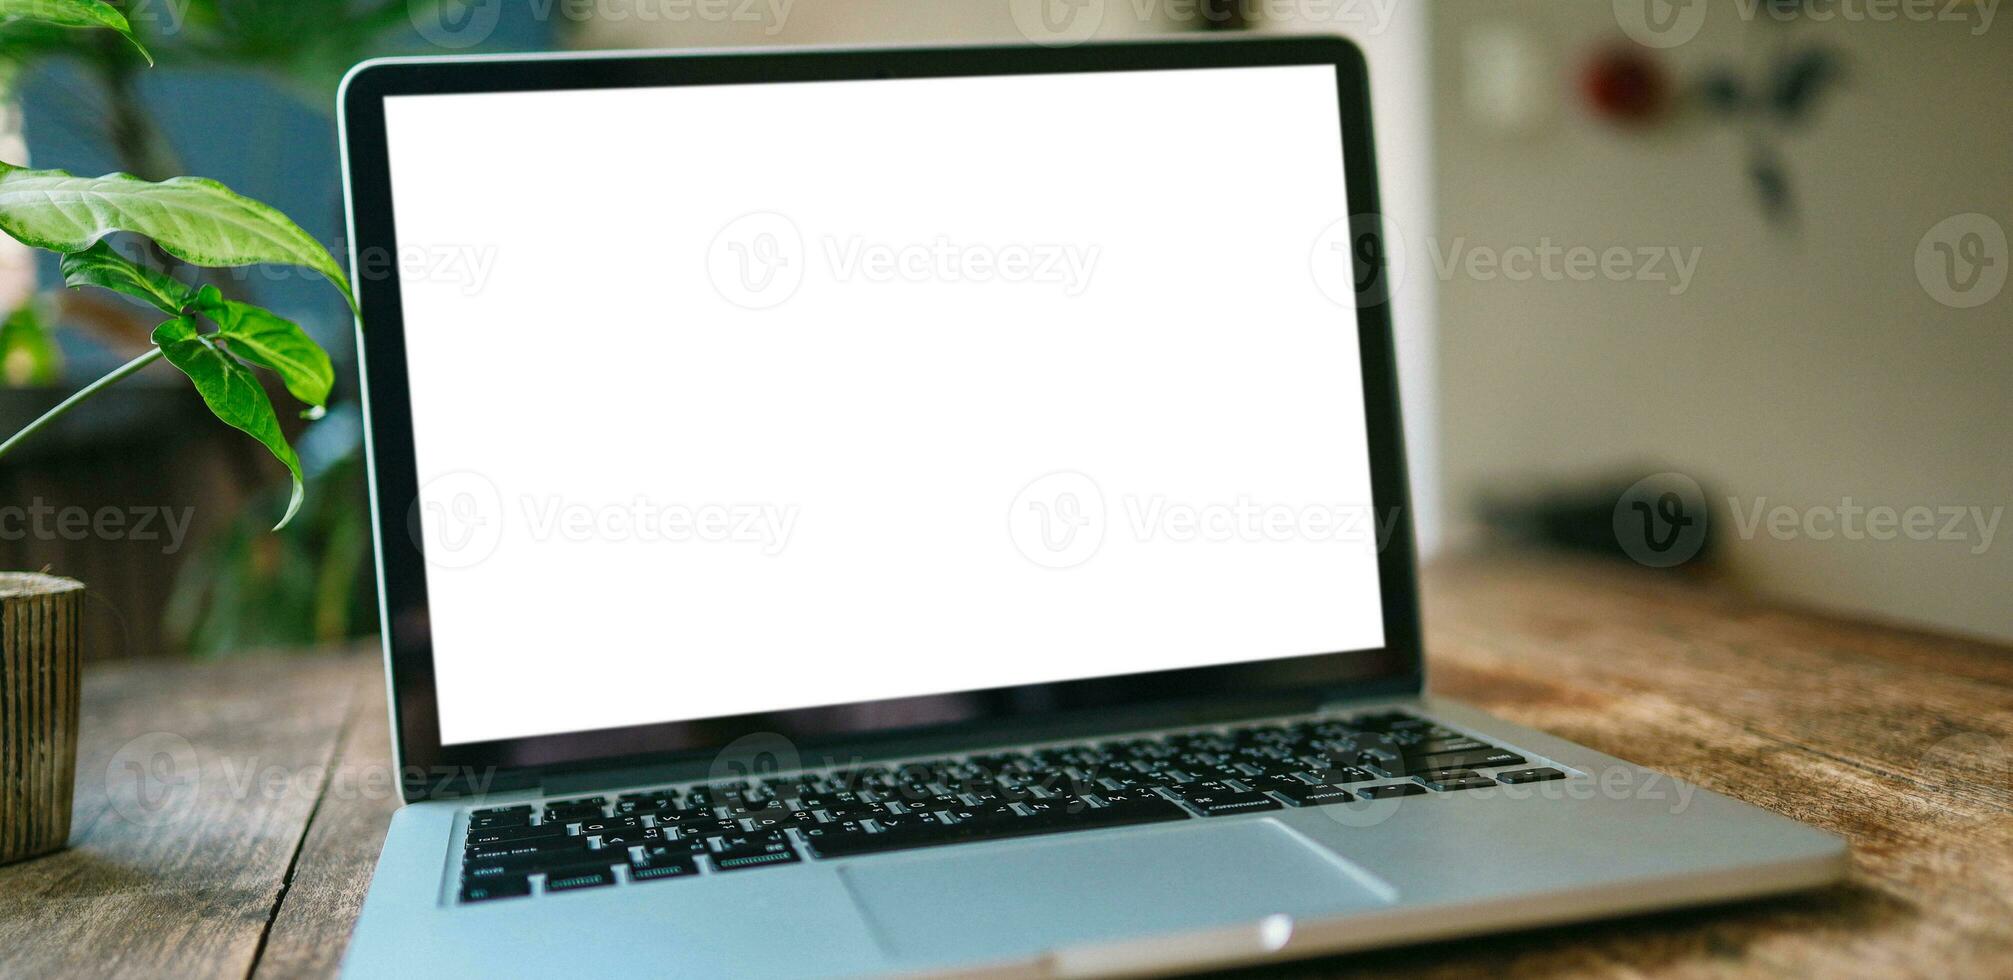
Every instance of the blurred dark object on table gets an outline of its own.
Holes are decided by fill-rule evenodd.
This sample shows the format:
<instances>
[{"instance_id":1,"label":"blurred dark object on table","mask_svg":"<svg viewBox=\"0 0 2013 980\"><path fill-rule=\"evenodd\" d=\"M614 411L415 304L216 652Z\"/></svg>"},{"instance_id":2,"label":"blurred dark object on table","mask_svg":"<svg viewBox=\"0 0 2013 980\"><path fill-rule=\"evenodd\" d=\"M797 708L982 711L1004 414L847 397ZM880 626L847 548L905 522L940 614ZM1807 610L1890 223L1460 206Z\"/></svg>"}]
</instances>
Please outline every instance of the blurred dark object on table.
<instances>
[{"instance_id":1,"label":"blurred dark object on table","mask_svg":"<svg viewBox=\"0 0 2013 980\"><path fill-rule=\"evenodd\" d=\"M1648 465L1626 471L1614 471L1595 477L1485 494L1477 508L1484 528L1502 544L1528 545L1631 562L1654 569L1682 570L1689 574L1710 574L1718 572L1712 530L1711 496L1694 480L1668 466Z\"/></svg>"}]
</instances>

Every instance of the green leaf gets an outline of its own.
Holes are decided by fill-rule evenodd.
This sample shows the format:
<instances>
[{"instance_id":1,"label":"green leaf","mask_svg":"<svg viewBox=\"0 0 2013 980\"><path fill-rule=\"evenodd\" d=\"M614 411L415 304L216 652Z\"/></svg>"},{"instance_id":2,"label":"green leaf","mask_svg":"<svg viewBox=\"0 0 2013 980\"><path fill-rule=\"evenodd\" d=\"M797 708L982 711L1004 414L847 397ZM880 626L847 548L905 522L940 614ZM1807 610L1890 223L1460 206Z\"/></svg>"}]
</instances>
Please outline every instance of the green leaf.
<instances>
[{"instance_id":1,"label":"green leaf","mask_svg":"<svg viewBox=\"0 0 2013 980\"><path fill-rule=\"evenodd\" d=\"M100 28L112 30L125 37L151 66L154 58L135 36L127 19L118 9L100 0L0 0L0 18L25 20L69 28Z\"/></svg>"},{"instance_id":2,"label":"green leaf","mask_svg":"<svg viewBox=\"0 0 2013 980\"><path fill-rule=\"evenodd\" d=\"M188 286L171 277L128 260L105 242L100 241L84 251L67 254L62 258L61 269L66 284L73 287L96 286L139 299L172 316L180 316L194 300L195 294Z\"/></svg>"},{"instance_id":3,"label":"green leaf","mask_svg":"<svg viewBox=\"0 0 2013 980\"><path fill-rule=\"evenodd\" d=\"M204 267L230 267L260 264L280 264L312 268L336 285L359 316L350 285L330 253L277 209L235 193L217 181L185 176L155 183L119 173L93 178L75 176L59 170L29 170L0 162L0 229L29 246L64 253L83 252L115 230L145 235L174 257Z\"/></svg>"},{"instance_id":4,"label":"green leaf","mask_svg":"<svg viewBox=\"0 0 2013 980\"><path fill-rule=\"evenodd\" d=\"M215 336L228 342L230 351L244 360L278 373L288 391L301 402L318 408L324 407L334 381L333 365L327 353L296 324L256 305L225 299L214 286L204 286L196 298L196 307L220 326Z\"/></svg>"},{"instance_id":5,"label":"green leaf","mask_svg":"<svg viewBox=\"0 0 2013 980\"><path fill-rule=\"evenodd\" d=\"M164 322L152 334L167 360L188 376L215 417L257 439L290 470L292 491L286 512L274 529L284 528L299 508L305 492L299 459L281 431L273 406L252 371L215 344L210 338L199 334L195 319L184 316Z\"/></svg>"},{"instance_id":6,"label":"green leaf","mask_svg":"<svg viewBox=\"0 0 2013 980\"><path fill-rule=\"evenodd\" d=\"M61 354L43 323L36 305L32 301L25 304L0 323L0 378L9 387L45 386L54 384L59 378L62 360Z\"/></svg>"}]
</instances>

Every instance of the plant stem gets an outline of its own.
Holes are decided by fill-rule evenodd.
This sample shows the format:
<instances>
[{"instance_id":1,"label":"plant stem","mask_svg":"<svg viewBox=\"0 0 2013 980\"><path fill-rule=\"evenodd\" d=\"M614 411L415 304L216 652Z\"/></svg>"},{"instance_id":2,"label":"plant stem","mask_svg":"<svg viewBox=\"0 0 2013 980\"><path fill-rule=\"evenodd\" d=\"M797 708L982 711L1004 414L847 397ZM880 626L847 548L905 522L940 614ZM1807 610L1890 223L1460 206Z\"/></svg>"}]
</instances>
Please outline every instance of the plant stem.
<instances>
[{"instance_id":1,"label":"plant stem","mask_svg":"<svg viewBox=\"0 0 2013 980\"><path fill-rule=\"evenodd\" d=\"M18 444L55 421L81 402L145 367L164 355L163 349L155 347L81 389L55 406L0 445L0 458L4 458Z\"/></svg>"}]
</instances>

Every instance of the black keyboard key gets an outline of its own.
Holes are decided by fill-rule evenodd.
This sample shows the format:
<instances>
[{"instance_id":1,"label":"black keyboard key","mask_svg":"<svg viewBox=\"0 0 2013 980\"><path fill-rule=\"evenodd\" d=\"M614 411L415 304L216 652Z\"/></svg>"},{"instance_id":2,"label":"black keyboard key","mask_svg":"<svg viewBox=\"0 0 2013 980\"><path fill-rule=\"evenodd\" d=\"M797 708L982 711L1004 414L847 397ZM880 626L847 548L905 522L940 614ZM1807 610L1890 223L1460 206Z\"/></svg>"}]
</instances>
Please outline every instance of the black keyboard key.
<instances>
[{"instance_id":1,"label":"black keyboard key","mask_svg":"<svg viewBox=\"0 0 2013 980\"><path fill-rule=\"evenodd\" d=\"M1147 788L1125 790L1099 791L1096 795L1103 807L1120 807L1161 804L1165 802L1164 798Z\"/></svg>"},{"instance_id":2,"label":"black keyboard key","mask_svg":"<svg viewBox=\"0 0 2013 980\"><path fill-rule=\"evenodd\" d=\"M781 799L794 798L804 793L817 791L819 782L818 777L811 775L795 775L784 777L775 777L763 780L763 786L775 797Z\"/></svg>"},{"instance_id":3,"label":"black keyboard key","mask_svg":"<svg viewBox=\"0 0 2013 980\"><path fill-rule=\"evenodd\" d=\"M1414 772L1430 770L1465 769L1525 764L1528 760L1515 753L1499 749L1487 749L1467 752L1445 753L1423 756L1407 756L1404 763Z\"/></svg>"},{"instance_id":4,"label":"black keyboard key","mask_svg":"<svg viewBox=\"0 0 2013 980\"><path fill-rule=\"evenodd\" d=\"M1149 789L1154 787L1174 785L1178 781L1162 773L1146 773L1115 771L1107 774L1101 781L1106 788L1118 790Z\"/></svg>"},{"instance_id":5,"label":"black keyboard key","mask_svg":"<svg viewBox=\"0 0 2013 980\"><path fill-rule=\"evenodd\" d=\"M709 837L745 833L746 829L740 821L728 819L714 819L658 825L663 829L676 830L678 837Z\"/></svg>"},{"instance_id":6,"label":"black keyboard key","mask_svg":"<svg viewBox=\"0 0 2013 980\"><path fill-rule=\"evenodd\" d=\"M725 815L731 818L738 818L761 814L777 814L789 812L790 808L782 801L773 799L760 802L744 801L737 805L730 805Z\"/></svg>"},{"instance_id":7,"label":"black keyboard key","mask_svg":"<svg viewBox=\"0 0 2013 980\"><path fill-rule=\"evenodd\" d=\"M661 857L648 859L632 865L627 875L633 883L695 876L699 873L696 860L692 856L667 854Z\"/></svg>"},{"instance_id":8,"label":"black keyboard key","mask_svg":"<svg viewBox=\"0 0 2013 980\"><path fill-rule=\"evenodd\" d=\"M583 836L622 831L641 830L644 826L641 818L633 815L612 817L602 816L578 822L578 833Z\"/></svg>"},{"instance_id":9,"label":"black keyboard key","mask_svg":"<svg viewBox=\"0 0 2013 980\"><path fill-rule=\"evenodd\" d=\"M802 808L808 810L817 810L859 805L866 803L857 793L846 791L831 791L804 796L799 798Z\"/></svg>"},{"instance_id":10,"label":"black keyboard key","mask_svg":"<svg viewBox=\"0 0 2013 980\"><path fill-rule=\"evenodd\" d=\"M1278 801L1264 795L1231 787L1220 781L1204 781L1204 783L1189 783L1168 789L1190 806L1200 810L1205 817L1225 817L1231 813L1252 813L1266 809L1278 809Z\"/></svg>"},{"instance_id":11,"label":"black keyboard key","mask_svg":"<svg viewBox=\"0 0 2013 980\"><path fill-rule=\"evenodd\" d=\"M1462 753L1449 753L1427 756L1406 756L1396 752L1378 750L1365 753L1359 764L1386 773L1393 777L1407 777L1440 770L1486 766L1521 764L1527 761L1522 757L1504 750L1493 749Z\"/></svg>"},{"instance_id":12,"label":"black keyboard key","mask_svg":"<svg viewBox=\"0 0 2013 980\"><path fill-rule=\"evenodd\" d=\"M1499 773L1495 777L1505 784L1524 784L1565 778L1565 773L1555 768L1541 767Z\"/></svg>"},{"instance_id":13,"label":"black keyboard key","mask_svg":"<svg viewBox=\"0 0 2013 980\"><path fill-rule=\"evenodd\" d=\"M535 864L526 863L518 859L501 859L488 862L463 864L462 877L464 882L492 879L520 878L527 874L540 870Z\"/></svg>"},{"instance_id":14,"label":"black keyboard key","mask_svg":"<svg viewBox=\"0 0 2013 980\"><path fill-rule=\"evenodd\" d=\"M544 890L549 893L613 885L616 877L610 867L601 865L583 866L554 870L547 873Z\"/></svg>"},{"instance_id":15,"label":"black keyboard key","mask_svg":"<svg viewBox=\"0 0 2013 980\"><path fill-rule=\"evenodd\" d=\"M1471 770L1456 769L1437 771L1423 774L1419 777L1430 789L1441 792L1447 792L1496 786L1494 780L1476 773Z\"/></svg>"},{"instance_id":16,"label":"black keyboard key","mask_svg":"<svg viewBox=\"0 0 2013 980\"><path fill-rule=\"evenodd\" d=\"M915 824L896 832L871 833L860 830L841 831L829 827L805 833L812 849L820 858L833 858L933 846L1078 831L1187 819L1187 812L1165 799L1141 798L1125 804L1082 809L1072 813L1065 806L1049 811L1049 816L1006 816L1013 811L989 811L983 819L953 823Z\"/></svg>"},{"instance_id":17,"label":"black keyboard key","mask_svg":"<svg viewBox=\"0 0 2013 980\"><path fill-rule=\"evenodd\" d=\"M533 807L529 804L522 804L481 809L472 811L471 816L475 818L507 815L520 813L528 817L533 811Z\"/></svg>"},{"instance_id":18,"label":"black keyboard key","mask_svg":"<svg viewBox=\"0 0 2013 980\"><path fill-rule=\"evenodd\" d=\"M1257 791L1227 794L1209 794L1194 798L1183 798L1206 818L1281 809L1281 803Z\"/></svg>"},{"instance_id":19,"label":"black keyboard key","mask_svg":"<svg viewBox=\"0 0 2013 980\"><path fill-rule=\"evenodd\" d=\"M1422 756L1456 752L1487 751L1493 750L1497 747L1466 737L1460 737L1449 739L1431 739L1403 745L1402 753L1409 756Z\"/></svg>"},{"instance_id":20,"label":"black keyboard key","mask_svg":"<svg viewBox=\"0 0 2013 980\"><path fill-rule=\"evenodd\" d=\"M660 843L664 841L664 831L659 828L642 828L633 830L610 831L605 833L594 835L602 848L624 848L638 845Z\"/></svg>"},{"instance_id":21,"label":"black keyboard key","mask_svg":"<svg viewBox=\"0 0 2013 980\"><path fill-rule=\"evenodd\" d=\"M935 812L965 805L964 800L956 794L934 794L918 798L903 797L899 800L909 812Z\"/></svg>"},{"instance_id":22,"label":"black keyboard key","mask_svg":"<svg viewBox=\"0 0 2013 980\"><path fill-rule=\"evenodd\" d=\"M650 814L657 825L676 824L683 825L720 819L712 807L687 807L687 808L656 811Z\"/></svg>"},{"instance_id":23,"label":"black keyboard key","mask_svg":"<svg viewBox=\"0 0 2013 980\"><path fill-rule=\"evenodd\" d=\"M1184 799L1196 796L1205 796L1211 794L1223 794L1241 791L1220 780L1199 780L1185 783L1179 786L1170 788L1175 795Z\"/></svg>"},{"instance_id":24,"label":"black keyboard key","mask_svg":"<svg viewBox=\"0 0 2013 980\"><path fill-rule=\"evenodd\" d=\"M530 825L531 814L528 809L523 812L470 817L469 827L470 831L489 829L516 828Z\"/></svg>"},{"instance_id":25,"label":"black keyboard key","mask_svg":"<svg viewBox=\"0 0 2013 980\"><path fill-rule=\"evenodd\" d=\"M545 823L565 823L603 816L604 808L602 804L584 803L582 804L557 804L549 806L544 810L543 819Z\"/></svg>"},{"instance_id":26,"label":"black keyboard key","mask_svg":"<svg viewBox=\"0 0 2013 980\"><path fill-rule=\"evenodd\" d=\"M661 857L668 857L680 855L703 855L711 852L711 845L707 840L696 838L668 839L645 843L635 853L641 854L646 861Z\"/></svg>"},{"instance_id":27,"label":"black keyboard key","mask_svg":"<svg viewBox=\"0 0 2013 980\"><path fill-rule=\"evenodd\" d=\"M802 859L788 844L782 844L772 847L724 851L713 854L712 860L715 871L726 872L798 862Z\"/></svg>"},{"instance_id":28,"label":"black keyboard key","mask_svg":"<svg viewBox=\"0 0 2013 980\"><path fill-rule=\"evenodd\" d=\"M628 861L627 851L603 853L582 848L577 850L470 858L464 862L462 876L465 881L535 873L561 868L590 865L604 861L611 864Z\"/></svg>"},{"instance_id":29,"label":"black keyboard key","mask_svg":"<svg viewBox=\"0 0 2013 980\"><path fill-rule=\"evenodd\" d=\"M1285 798L1296 806L1322 806L1352 801L1356 798L1351 792L1338 786L1302 784L1296 787L1280 785L1266 787Z\"/></svg>"},{"instance_id":30,"label":"black keyboard key","mask_svg":"<svg viewBox=\"0 0 2013 980\"><path fill-rule=\"evenodd\" d=\"M1304 775L1317 782L1332 785L1341 785L1350 783L1370 781L1381 778L1362 768L1353 766L1341 766L1333 768L1326 768L1308 772Z\"/></svg>"},{"instance_id":31,"label":"black keyboard key","mask_svg":"<svg viewBox=\"0 0 2013 980\"><path fill-rule=\"evenodd\" d=\"M501 858L538 854L576 854L586 850L588 843L586 838L576 837L561 837L532 840L505 842L468 848L464 856L465 861L485 861Z\"/></svg>"},{"instance_id":32,"label":"black keyboard key","mask_svg":"<svg viewBox=\"0 0 2013 980\"><path fill-rule=\"evenodd\" d=\"M465 882L461 888L460 897L462 902L479 902L497 899L527 896L531 891L528 879L521 875Z\"/></svg>"},{"instance_id":33,"label":"black keyboard key","mask_svg":"<svg viewBox=\"0 0 2013 980\"><path fill-rule=\"evenodd\" d=\"M769 846L779 844L787 844L788 837L780 832L743 832L715 837L717 847L722 850L738 850Z\"/></svg>"},{"instance_id":34,"label":"black keyboard key","mask_svg":"<svg viewBox=\"0 0 2013 980\"><path fill-rule=\"evenodd\" d=\"M778 831L816 825L819 821L815 814L808 811L780 811L774 815L747 817L746 822L752 830L757 832Z\"/></svg>"},{"instance_id":35,"label":"black keyboard key","mask_svg":"<svg viewBox=\"0 0 2013 980\"><path fill-rule=\"evenodd\" d=\"M1414 783L1400 783L1359 789L1355 791L1364 798L1370 800L1378 800L1419 795L1429 792L1424 787Z\"/></svg>"},{"instance_id":36,"label":"black keyboard key","mask_svg":"<svg viewBox=\"0 0 2013 980\"><path fill-rule=\"evenodd\" d=\"M494 828L470 831L465 842L469 847L482 846L510 842L563 837L567 835L566 826L558 824L545 824L520 827Z\"/></svg>"},{"instance_id":37,"label":"black keyboard key","mask_svg":"<svg viewBox=\"0 0 2013 980\"><path fill-rule=\"evenodd\" d=\"M667 795L644 795L619 799L614 806L613 811L618 816L644 815L677 810L681 808L680 802L674 797Z\"/></svg>"}]
</instances>

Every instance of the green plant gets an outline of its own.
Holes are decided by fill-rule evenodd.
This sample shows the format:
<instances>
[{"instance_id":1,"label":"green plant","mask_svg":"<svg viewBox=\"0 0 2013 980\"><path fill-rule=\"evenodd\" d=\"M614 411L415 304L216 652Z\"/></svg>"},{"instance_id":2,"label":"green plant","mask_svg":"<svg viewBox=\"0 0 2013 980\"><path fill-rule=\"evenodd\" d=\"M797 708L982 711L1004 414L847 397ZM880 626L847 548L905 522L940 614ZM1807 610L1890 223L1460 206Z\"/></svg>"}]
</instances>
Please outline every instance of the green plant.
<instances>
[{"instance_id":1,"label":"green plant","mask_svg":"<svg viewBox=\"0 0 2013 980\"><path fill-rule=\"evenodd\" d=\"M278 527L284 527L301 506L304 486L300 462L254 369L270 370L313 419L324 410L335 376L329 356L296 324L262 307L226 298L213 284L194 285L114 249L106 237L123 232L146 240L174 265L216 268L269 264L306 268L330 280L357 313L352 289L332 254L282 213L213 181L187 176L152 182L125 174L81 178L58 170L34 170L0 162L0 231L33 248L59 253L65 285L106 289L154 308L167 318L152 332L153 348L86 386L0 444L0 457L83 401L163 358L186 375L216 418L256 439L289 470L293 488ZM120 11L102 0L0 0L0 79L18 70L17 40L48 29L102 28L116 32L150 65L153 60Z\"/></svg>"}]
</instances>

